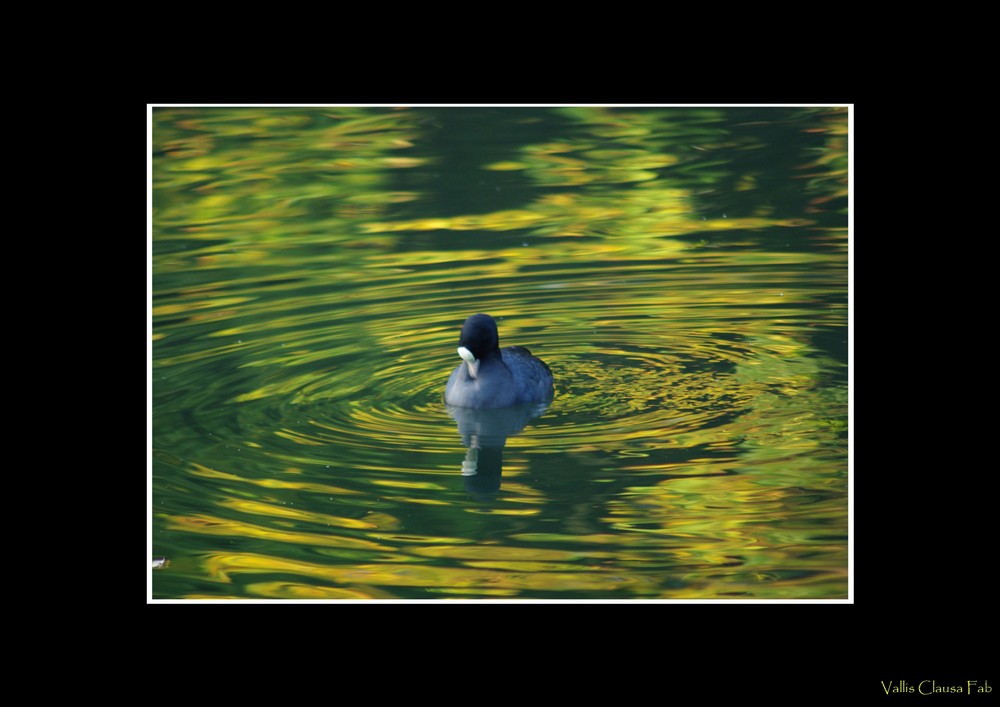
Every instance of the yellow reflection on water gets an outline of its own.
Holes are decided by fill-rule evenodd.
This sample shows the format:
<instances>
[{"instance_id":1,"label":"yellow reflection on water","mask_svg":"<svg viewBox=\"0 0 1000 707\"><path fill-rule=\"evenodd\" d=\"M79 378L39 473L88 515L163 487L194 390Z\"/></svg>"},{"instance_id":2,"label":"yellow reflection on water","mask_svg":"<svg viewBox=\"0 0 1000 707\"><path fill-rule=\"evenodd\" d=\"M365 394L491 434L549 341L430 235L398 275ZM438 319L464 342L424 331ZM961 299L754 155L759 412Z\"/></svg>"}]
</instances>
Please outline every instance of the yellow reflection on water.
<instances>
[{"instance_id":1,"label":"yellow reflection on water","mask_svg":"<svg viewBox=\"0 0 1000 707\"><path fill-rule=\"evenodd\" d=\"M168 516L166 527L173 530L180 530L199 535L211 535L261 539L303 546L358 548L373 550L386 550L391 549L376 542L342 535L300 532L262 526L245 521L203 514L187 516Z\"/></svg>"},{"instance_id":2,"label":"yellow reflection on water","mask_svg":"<svg viewBox=\"0 0 1000 707\"><path fill-rule=\"evenodd\" d=\"M546 136L470 167L490 179L521 180L523 197L480 212L465 202L431 201L435 173L445 162L428 148L427 115L418 110L341 109L168 109L154 113L154 377L163 401L156 415L156 445L171 458L155 494L167 541L220 539L203 567L216 580L270 573L297 575L241 585L246 595L277 598L349 598L406 595L395 588L417 588L443 596L516 596L524 592L584 592L671 597L842 595L846 562L846 385L830 385L814 341L814 327L846 325L846 234L828 216L847 195L846 115L829 110L809 122L824 145L794 173L809 206L793 214L781 204L753 203L742 215L713 213L710 197L732 191L748 204L768 185L759 167L742 167L731 151L758 151L760 139L721 130L719 110L689 111L682 118L691 140L674 140L682 121L669 111L568 108L555 111L578 128L570 138ZM464 315L487 308L501 319L503 344L526 344L550 363L557 377L556 405L527 433L511 440L497 505L467 505L455 496L463 446L440 404L441 388L454 361L456 331ZM538 468L543 457L557 480L565 468L586 478L587 502L542 483ZM217 549L229 541L254 543L255 552L228 554ZM294 507L274 497L297 491ZM329 563L302 559L306 552L331 558Z\"/></svg>"},{"instance_id":3,"label":"yellow reflection on water","mask_svg":"<svg viewBox=\"0 0 1000 707\"><path fill-rule=\"evenodd\" d=\"M266 502L243 499L223 499L216 502L216 505L252 515L276 517L309 522L327 526L360 529L368 529L385 527L369 518L363 520L336 516L330 514Z\"/></svg>"},{"instance_id":4,"label":"yellow reflection on water","mask_svg":"<svg viewBox=\"0 0 1000 707\"><path fill-rule=\"evenodd\" d=\"M227 480L274 489L305 490L319 493L336 494L358 494L358 491L314 482L292 481L279 478L264 478L260 479L246 478L233 474L212 469L197 463L192 463L190 474L207 478Z\"/></svg>"},{"instance_id":5,"label":"yellow reflection on water","mask_svg":"<svg viewBox=\"0 0 1000 707\"><path fill-rule=\"evenodd\" d=\"M537 570L533 571L463 567L449 567L413 564L364 564L348 566L336 566L250 553L217 553L204 558L206 573L216 581L231 582L235 576L280 572L290 573L315 580L353 587L365 586L384 587L425 587L431 590L467 590L475 596L479 589L513 591L572 592L577 591L652 592L656 583L640 576L630 576L612 569L605 570L565 571Z\"/></svg>"},{"instance_id":6,"label":"yellow reflection on water","mask_svg":"<svg viewBox=\"0 0 1000 707\"><path fill-rule=\"evenodd\" d=\"M244 589L250 597L259 598L314 600L337 599L377 599L396 598L387 592L375 591L369 588L353 589L307 584L303 583L274 581L248 584Z\"/></svg>"},{"instance_id":7,"label":"yellow reflection on water","mask_svg":"<svg viewBox=\"0 0 1000 707\"><path fill-rule=\"evenodd\" d=\"M613 553L605 551L564 550L534 547L520 547L500 545L429 545L424 547L414 548L412 552L417 555L432 557L453 558L463 560L486 560L532 562L549 562L578 560L582 558L603 558L614 557Z\"/></svg>"}]
</instances>

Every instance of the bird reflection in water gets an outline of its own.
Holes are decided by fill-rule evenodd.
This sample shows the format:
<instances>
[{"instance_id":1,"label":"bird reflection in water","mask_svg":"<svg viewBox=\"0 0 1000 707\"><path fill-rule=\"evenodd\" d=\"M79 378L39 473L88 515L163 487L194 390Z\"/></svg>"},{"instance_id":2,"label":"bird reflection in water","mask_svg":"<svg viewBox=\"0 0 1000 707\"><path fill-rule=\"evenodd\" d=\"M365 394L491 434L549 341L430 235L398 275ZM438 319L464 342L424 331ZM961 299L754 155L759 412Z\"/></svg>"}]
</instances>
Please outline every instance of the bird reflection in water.
<instances>
[{"instance_id":1,"label":"bird reflection in water","mask_svg":"<svg viewBox=\"0 0 1000 707\"><path fill-rule=\"evenodd\" d=\"M482 409L464 408L446 405L447 412L457 423L463 444L468 448L461 468L466 491L476 497L493 497L500 490L504 447L508 438L521 432L528 422L542 415L548 407L548 402L496 409Z\"/></svg>"}]
</instances>

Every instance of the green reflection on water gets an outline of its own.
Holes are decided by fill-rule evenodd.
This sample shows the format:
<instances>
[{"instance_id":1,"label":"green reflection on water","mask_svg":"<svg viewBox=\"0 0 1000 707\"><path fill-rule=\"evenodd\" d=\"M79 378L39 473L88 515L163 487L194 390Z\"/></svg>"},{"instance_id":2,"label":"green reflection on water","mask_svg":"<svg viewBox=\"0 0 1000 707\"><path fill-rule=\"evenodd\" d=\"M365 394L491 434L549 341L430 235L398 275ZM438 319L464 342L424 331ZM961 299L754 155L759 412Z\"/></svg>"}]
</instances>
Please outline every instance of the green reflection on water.
<instances>
[{"instance_id":1,"label":"green reflection on water","mask_svg":"<svg viewBox=\"0 0 1000 707\"><path fill-rule=\"evenodd\" d=\"M171 559L152 579L156 598L844 598L847 592L847 115L840 109L377 109L333 108L166 108L153 110L153 552ZM466 447L440 399L462 319L480 310L498 317L503 345L525 344L550 364L557 382L554 404L498 450L480 452L481 479L495 462L497 488L485 493L460 474Z\"/></svg>"}]
</instances>

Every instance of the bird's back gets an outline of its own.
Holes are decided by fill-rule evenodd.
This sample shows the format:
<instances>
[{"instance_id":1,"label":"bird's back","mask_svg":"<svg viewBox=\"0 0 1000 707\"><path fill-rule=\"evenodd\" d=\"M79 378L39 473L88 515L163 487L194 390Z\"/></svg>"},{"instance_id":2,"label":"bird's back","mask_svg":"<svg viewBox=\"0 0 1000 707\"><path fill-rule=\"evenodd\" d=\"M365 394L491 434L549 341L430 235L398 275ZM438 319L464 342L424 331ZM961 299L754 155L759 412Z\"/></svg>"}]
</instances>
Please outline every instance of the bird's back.
<instances>
[{"instance_id":1,"label":"bird's back","mask_svg":"<svg viewBox=\"0 0 1000 707\"><path fill-rule=\"evenodd\" d=\"M501 349L503 362L510 372L517 386L517 404L525 403L540 402L551 400L553 393L553 375L545 362L531 354L530 350L521 346L512 346Z\"/></svg>"}]
</instances>

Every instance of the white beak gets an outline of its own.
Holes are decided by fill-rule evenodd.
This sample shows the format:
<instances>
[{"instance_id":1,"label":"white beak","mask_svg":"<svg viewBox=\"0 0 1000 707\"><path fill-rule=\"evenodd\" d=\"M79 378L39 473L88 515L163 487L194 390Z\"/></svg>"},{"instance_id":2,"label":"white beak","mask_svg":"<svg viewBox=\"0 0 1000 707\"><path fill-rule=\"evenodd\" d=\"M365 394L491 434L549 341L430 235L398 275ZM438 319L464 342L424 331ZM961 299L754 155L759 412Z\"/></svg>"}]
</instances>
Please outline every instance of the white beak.
<instances>
[{"instance_id":1,"label":"white beak","mask_svg":"<svg viewBox=\"0 0 1000 707\"><path fill-rule=\"evenodd\" d=\"M457 351L459 355L466 363L470 377L474 379L477 378L480 362L475 357L472 352L465 347L458 347Z\"/></svg>"}]
</instances>

